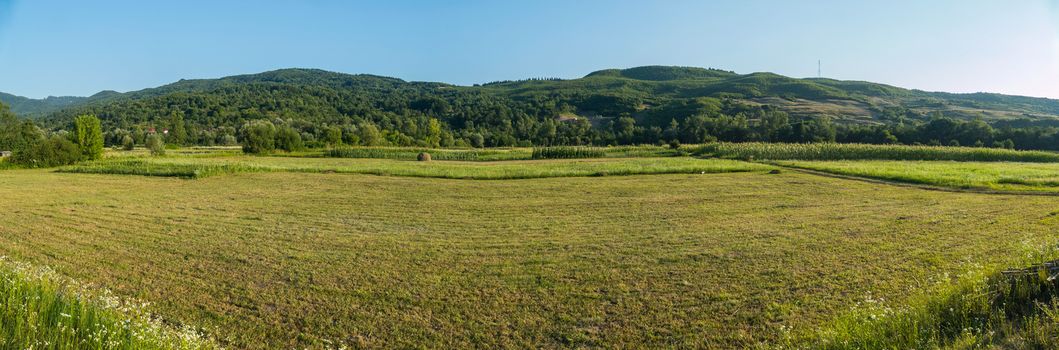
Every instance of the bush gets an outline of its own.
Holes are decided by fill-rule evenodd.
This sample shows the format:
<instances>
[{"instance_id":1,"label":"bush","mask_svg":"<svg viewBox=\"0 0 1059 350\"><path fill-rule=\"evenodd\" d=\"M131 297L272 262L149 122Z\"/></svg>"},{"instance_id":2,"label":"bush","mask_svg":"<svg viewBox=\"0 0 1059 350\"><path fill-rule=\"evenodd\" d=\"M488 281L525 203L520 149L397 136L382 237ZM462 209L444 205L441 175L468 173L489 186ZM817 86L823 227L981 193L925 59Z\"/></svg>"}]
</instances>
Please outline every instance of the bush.
<instances>
[{"instance_id":1,"label":"bush","mask_svg":"<svg viewBox=\"0 0 1059 350\"><path fill-rule=\"evenodd\" d=\"M83 155L82 149L79 146L68 139L60 136L52 136L51 138L38 142L27 147L13 155L11 161L16 164L27 167L35 168L44 167L53 167L73 164L82 159Z\"/></svg>"},{"instance_id":2,"label":"bush","mask_svg":"<svg viewBox=\"0 0 1059 350\"><path fill-rule=\"evenodd\" d=\"M238 145L238 141L234 135L226 134L219 138L219 144L223 146L233 146Z\"/></svg>"},{"instance_id":3,"label":"bush","mask_svg":"<svg viewBox=\"0 0 1059 350\"><path fill-rule=\"evenodd\" d=\"M135 145L134 141L132 137L128 135L125 135L122 139L122 149L126 151L130 151L134 149Z\"/></svg>"},{"instance_id":4,"label":"bush","mask_svg":"<svg viewBox=\"0 0 1059 350\"><path fill-rule=\"evenodd\" d=\"M303 148L303 141L299 133L294 129L290 127L282 127L277 130L275 144L276 149L282 150L290 152L299 150Z\"/></svg>"},{"instance_id":5,"label":"bush","mask_svg":"<svg viewBox=\"0 0 1059 350\"><path fill-rule=\"evenodd\" d=\"M263 120L256 120L245 123L241 131L242 146L244 153L252 154L256 154L272 152L276 149L276 138L277 132L276 128L271 122Z\"/></svg>"},{"instance_id":6,"label":"bush","mask_svg":"<svg viewBox=\"0 0 1059 350\"><path fill-rule=\"evenodd\" d=\"M156 134L152 134L146 137L146 146L149 150L152 155L157 156L161 156L165 154L166 146L161 136Z\"/></svg>"}]
</instances>

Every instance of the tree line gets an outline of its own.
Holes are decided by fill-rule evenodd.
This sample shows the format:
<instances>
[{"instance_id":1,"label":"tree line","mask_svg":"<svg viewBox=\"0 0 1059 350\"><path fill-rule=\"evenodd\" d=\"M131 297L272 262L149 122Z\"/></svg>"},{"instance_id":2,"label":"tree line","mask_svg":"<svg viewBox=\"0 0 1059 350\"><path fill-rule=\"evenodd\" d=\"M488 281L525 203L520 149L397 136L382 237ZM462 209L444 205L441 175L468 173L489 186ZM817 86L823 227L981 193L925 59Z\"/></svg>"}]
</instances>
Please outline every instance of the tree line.
<instances>
[{"instance_id":1,"label":"tree line","mask_svg":"<svg viewBox=\"0 0 1059 350\"><path fill-rule=\"evenodd\" d=\"M27 167L51 167L72 164L79 161L101 159L104 149L104 138L100 119L89 115L74 117L73 124L74 128L70 131L46 132L31 121L18 119L10 110L8 106L0 103L0 150L12 152L11 162Z\"/></svg>"}]
</instances>

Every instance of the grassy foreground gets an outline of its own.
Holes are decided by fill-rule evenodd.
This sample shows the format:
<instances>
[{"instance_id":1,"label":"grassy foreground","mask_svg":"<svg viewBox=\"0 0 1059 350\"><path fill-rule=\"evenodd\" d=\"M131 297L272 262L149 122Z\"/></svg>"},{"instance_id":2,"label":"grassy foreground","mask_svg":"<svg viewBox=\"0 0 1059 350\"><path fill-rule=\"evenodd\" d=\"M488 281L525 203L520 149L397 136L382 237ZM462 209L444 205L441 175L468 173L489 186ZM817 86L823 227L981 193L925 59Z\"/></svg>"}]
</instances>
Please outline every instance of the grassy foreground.
<instances>
[{"instance_id":1,"label":"grassy foreground","mask_svg":"<svg viewBox=\"0 0 1059 350\"><path fill-rule=\"evenodd\" d=\"M186 158L115 158L61 168L59 172L199 178L215 175L249 172L276 172L341 173L398 176L488 180L566 177L665 174L691 174L758 171L770 170L771 166L731 160L713 159L705 160L686 157L656 158L632 158L485 162L463 162L441 161L421 162L378 159L351 159L237 156L233 157Z\"/></svg>"},{"instance_id":2,"label":"grassy foreground","mask_svg":"<svg viewBox=\"0 0 1059 350\"><path fill-rule=\"evenodd\" d=\"M932 161L779 161L774 164L785 166L845 175L919 184L966 189L1059 193L1059 163L966 162Z\"/></svg>"},{"instance_id":3,"label":"grassy foreground","mask_svg":"<svg viewBox=\"0 0 1059 350\"><path fill-rule=\"evenodd\" d=\"M11 262L0 256L0 348L5 349L210 349L217 348L209 340L202 338L194 330L175 331L151 317L142 304L128 302L109 294L82 287L48 270Z\"/></svg>"},{"instance_id":4,"label":"grassy foreground","mask_svg":"<svg viewBox=\"0 0 1059 350\"><path fill-rule=\"evenodd\" d=\"M1047 250L1045 255L1029 259L1024 256L1013 259L1027 261L1014 266L1029 266L1019 274L1008 274L999 269L976 266L952 280L941 280L923 288L922 292L899 304L888 303L881 297L869 299L859 305L850 313L839 318L829 326L815 332L813 340L800 343L821 349L960 349L985 348L1026 349L1055 349L1059 343L1059 283L1041 262L1055 260L1057 251L1053 248Z\"/></svg>"},{"instance_id":5,"label":"grassy foreground","mask_svg":"<svg viewBox=\"0 0 1059 350\"><path fill-rule=\"evenodd\" d=\"M457 181L446 179L268 172L235 174L189 182L177 179L56 173L40 170L10 170L0 180L0 254L52 268L65 275L152 302L152 309L168 320L199 326L231 348L305 348L342 344L366 347L415 347L430 343L439 347L678 347L743 348L782 343L791 332L825 325L871 295L901 303L930 277L963 270L968 264L993 264L1051 240L1058 225L1055 200L1047 197L992 196L917 190L787 172L776 175L758 173L531 179L520 181Z\"/></svg>"}]
</instances>

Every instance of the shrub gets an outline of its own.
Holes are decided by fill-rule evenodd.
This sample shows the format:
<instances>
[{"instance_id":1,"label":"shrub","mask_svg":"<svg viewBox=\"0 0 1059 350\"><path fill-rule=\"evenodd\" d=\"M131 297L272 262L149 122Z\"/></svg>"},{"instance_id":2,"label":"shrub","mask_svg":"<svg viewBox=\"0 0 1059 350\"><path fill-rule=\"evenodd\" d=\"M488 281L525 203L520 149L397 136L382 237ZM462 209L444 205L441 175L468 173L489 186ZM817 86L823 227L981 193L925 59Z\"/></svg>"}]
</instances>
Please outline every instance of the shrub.
<instances>
[{"instance_id":1,"label":"shrub","mask_svg":"<svg viewBox=\"0 0 1059 350\"><path fill-rule=\"evenodd\" d=\"M680 148L681 144L679 140L675 139L672 139L668 144L670 149L675 150Z\"/></svg>"},{"instance_id":2,"label":"shrub","mask_svg":"<svg viewBox=\"0 0 1059 350\"><path fill-rule=\"evenodd\" d=\"M166 147L162 137L156 134L152 134L146 137L146 146L149 150L152 155L156 156L160 156L165 154L165 149Z\"/></svg>"},{"instance_id":3,"label":"shrub","mask_svg":"<svg viewBox=\"0 0 1059 350\"><path fill-rule=\"evenodd\" d=\"M275 126L271 122L263 120L256 120L245 123L241 131L242 146L244 153L256 154L274 151L276 147L275 143L277 131Z\"/></svg>"},{"instance_id":4,"label":"shrub","mask_svg":"<svg viewBox=\"0 0 1059 350\"><path fill-rule=\"evenodd\" d=\"M417 160L422 162L431 161L431 156L430 154L425 152L418 153Z\"/></svg>"},{"instance_id":5,"label":"shrub","mask_svg":"<svg viewBox=\"0 0 1059 350\"><path fill-rule=\"evenodd\" d=\"M102 131L101 122L96 116L90 115L83 115L75 118L75 129L73 134L71 134L72 140L81 150L84 159L92 160L101 159L104 148L104 140Z\"/></svg>"},{"instance_id":6,"label":"shrub","mask_svg":"<svg viewBox=\"0 0 1059 350\"><path fill-rule=\"evenodd\" d=\"M68 139L60 136L52 136L51 138L35 143L14 154L11 160L13 163L32 168L43 167L52 167L73 164L82 159L83 155L82 149Z\"/></svg>"},{"instance_id":7,"label":"shrub","mask_svg":"<svg viewBox=\"0 0 1059 350\"><path fill-rule=\"evenodd\" d=\"M122 139L122 149L126 151L130 151L134 149L135 145L134 141L132 137L128 135L125 135Z\"/></svg>"},{"instance_id":8,"label":"shrub","mask_svg":"<svg viewBox=\"0 0 1059 350\"><path fill-rule=\"evenodd\" d=\"M276 134L275 145L276 149L287 151L289 152L299 150L303 148L303 142L301 137L297 131L290 127L282 127L277 130Z\"/></svg>"}]
</instances>

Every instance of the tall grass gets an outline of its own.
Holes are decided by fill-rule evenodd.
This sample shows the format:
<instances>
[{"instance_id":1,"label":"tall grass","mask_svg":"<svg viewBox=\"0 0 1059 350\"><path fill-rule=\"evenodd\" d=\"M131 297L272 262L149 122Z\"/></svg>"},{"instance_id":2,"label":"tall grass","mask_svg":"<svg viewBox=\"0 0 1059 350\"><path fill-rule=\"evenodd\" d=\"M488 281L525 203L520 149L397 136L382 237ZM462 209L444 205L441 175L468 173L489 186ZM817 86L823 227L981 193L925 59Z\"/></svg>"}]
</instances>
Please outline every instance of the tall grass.
<instances>
[{"instance_id":1,"label":"tall grass","mask_svg":"<svg viewBox=\"0 0 1059 350\"><path fill-rule=\"evenodd\" d=\"M268 171L269 169L244 163L221 163L203 162L187 163L156 161L149 158L128 158L130 159L104 160L91 162L60 168L57 172L126 175L133 175L167 177L175 177L191 179L203 178L217 175L247 172L255 172Z\"/></svg>"},{"instance_id":2,"label":"tall grass","mask_svg":"<svg viewBox=\"0 0 1059 350\"><path fill-rule=\"evenodd\" d=\"M438 149L416 148L372 147L347 147L327 150L323 153L325 157L340 158L360 158L406 160L416 160L419 153L430 153L433 160L470 161L526 160L531 158L531 153L525 150L513 149Z\"/></svg>"},{"instance_id":3,"label":"tall grass","mask_svg":"<svg viewBox=\"0 0 1059 350\"><path fill-rule=\"evenodd\" d=\"M695 153L704 156L750 160L936 160L992 162L997 161L1028 162L1059 162L1059 153L1039 151L1021 151L1002 149L959 147L892 145L819 143L807 144L752 143L715 143L702 146Z\"/></svg>"},{"instance_id":4,"label":"tall grass","mask_svg":"<svg viewBox=\"0 0 1059 350\"><path fill-rule=\"evenodd\" d=\"M107 293L90 290L60 277L52 271L10 262L0 256L0 348L5 349L204 349L217 348L213 343L190 330L177 331L166 327L148 314L142 304L123 301Z\"/></svg>"},{"instance_id":5,"label":"tall grass","mask_svg":"<svg viewBox=\"0 0 1059 350\"><path fill-rule=\"evenodd\" d=\"M272 171L318 173L337 173L484 180L520 179L562 177L670 174L696 174L730 172L767 171L775 168L762 164L720 159L699 159L688 157L654 158L634 158L595 160L568 160L472 163L395 161L382 159L359 159L353 160L316 158L264 157L235 157L231 158L149 158L122 160L106 160L61 168L59 172L198 178L214 175L248 172L267 172Z\"/></svg>"},{"instance_id":6,"label":"tall grass","mask_svg":"<svg viewBox=\"0 0 1059 350\"><path fill-rule=\"evenodd\" d=\"M810 348L825 349L917 349L940 348L979 348L1017 344L1019 348L1054 348L1059 341L1059 281L1051 278L1042 268L1025 275L1006 275L999 270L975 269L953 281L945 281L931 288L927 293L914 297L901 307L888 306L876 299L868 299L851 313L838 319L834 324L820 331Z\"/></svg>"},{"instance_id":7,"label":"tall grass","mask_svg":"<svg viewBox=\"0 0 1059 350\"><path fill-rule=\"evenodd\" d=\"M561 146L557 147L548 147L534 148L532 154L532 159L572 159L595 158L600 158L605 156L606 154L605 150L601 148L585 147L578 147Z\"/></svg>"}]
</instances>

